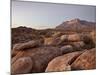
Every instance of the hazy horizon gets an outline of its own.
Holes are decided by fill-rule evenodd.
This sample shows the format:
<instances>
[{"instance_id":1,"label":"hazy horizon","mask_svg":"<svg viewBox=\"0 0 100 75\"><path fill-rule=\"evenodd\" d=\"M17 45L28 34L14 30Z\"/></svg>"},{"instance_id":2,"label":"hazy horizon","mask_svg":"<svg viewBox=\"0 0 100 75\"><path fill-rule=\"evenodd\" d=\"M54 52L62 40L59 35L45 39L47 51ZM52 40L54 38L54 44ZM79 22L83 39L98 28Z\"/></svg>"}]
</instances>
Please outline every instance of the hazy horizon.
<instances>
[{"instance_id":1,"label":"hazy horizon","mask_svg":"<svg viewBox=\"0 0 100 75\"><path fill-rule=\"evenodd\" d=\"M78 5L66 4L62 4L46 3L37 2L23 1L12 1L12 28L18 27L20 26L24 26L38 29L53 28L65 21L70 20L76 18L80 18L78 19L94 22L96 22L96 8L95 6L85 5Z\"/></svg>"}]
</instances>

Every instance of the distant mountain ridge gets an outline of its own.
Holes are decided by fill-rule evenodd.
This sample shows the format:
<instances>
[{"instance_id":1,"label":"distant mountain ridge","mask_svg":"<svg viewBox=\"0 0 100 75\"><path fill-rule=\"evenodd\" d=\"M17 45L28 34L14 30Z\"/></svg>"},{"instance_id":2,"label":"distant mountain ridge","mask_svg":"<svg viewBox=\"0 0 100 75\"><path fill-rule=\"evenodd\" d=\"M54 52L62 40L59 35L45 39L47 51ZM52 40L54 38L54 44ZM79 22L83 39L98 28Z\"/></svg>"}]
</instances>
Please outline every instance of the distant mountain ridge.
<instances>
[{"instance_id":1,"label":"distant mountain ridge","mask_svg":"<svg viewBox=\"0 0 100 75\"><path fill-rule=\"evenodd\" d=\"M90 22L83 20L81 20L77 18L75 19L73 19L69 21L66 21L56 27L56 29L67 30L92 30L96 28L96 23L94 22Z\"/></svg>"}]
</instances>

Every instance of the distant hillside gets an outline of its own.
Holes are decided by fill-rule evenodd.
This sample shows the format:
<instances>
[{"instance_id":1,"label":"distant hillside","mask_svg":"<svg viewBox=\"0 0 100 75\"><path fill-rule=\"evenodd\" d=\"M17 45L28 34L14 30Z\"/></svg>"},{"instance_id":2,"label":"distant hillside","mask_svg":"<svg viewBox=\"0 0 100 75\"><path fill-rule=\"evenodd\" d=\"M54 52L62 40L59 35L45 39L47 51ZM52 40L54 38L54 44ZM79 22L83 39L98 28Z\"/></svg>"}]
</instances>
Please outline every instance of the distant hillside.
<instances>
[{"instance_id":1,"label":"distant hillside","mask_svg":"<svg viewBox=\"0 0 100 75\"><path fill-rule=\"evenodd\" d=\"M19 43L27 42L28 41L33 40L37 40L43 38L43 36L48 37L52 35L54 31L55 30L50 29L38 30L31 28L21 26L16 28L11 28L12 40L12 44Z\"/></svg>"},{"instance_id":2,"label":"distant hillside","mask_svg":"<svg viewBox=\"0 0 100 75\"><path fill-rule=\"evenodd\" d=\"M96 23L92 22L90 22L83 20L77 19L73 19L69 21L66 21L56 27L56 29L65 30L72 30L79 31L77 30L82 31L80 30L85 31L90 31L96 28Z\"/></svg>"},{"instance_id":3,"label":"distant hillside","mask_svg":"<svg viewBox=\"0 0 100 75\"><path fill-rule=\"evenodd\" d=\"M12 44L23 42L26 42L31 40L40 38L40 36L38 36L36 30L31 28L24 27L20 26L21 27L13 28L12 29ZM37 35L37 36L36 37L36 35Z\"/></svg>"}]
</instances>

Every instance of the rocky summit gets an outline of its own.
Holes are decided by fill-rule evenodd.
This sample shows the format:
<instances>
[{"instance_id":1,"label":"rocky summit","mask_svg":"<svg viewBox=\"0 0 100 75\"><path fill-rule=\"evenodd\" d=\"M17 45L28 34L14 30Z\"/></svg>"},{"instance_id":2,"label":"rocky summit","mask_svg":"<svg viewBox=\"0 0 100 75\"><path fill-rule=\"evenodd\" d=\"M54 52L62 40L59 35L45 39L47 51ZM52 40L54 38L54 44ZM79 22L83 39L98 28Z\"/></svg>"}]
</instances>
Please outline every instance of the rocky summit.
<instances>
[{"instance_id":1,"label":"rocky summit","mask_svg":"<svg viewBox=\"0 0 100 75\"><path fill-rule=\"evenodd\" d=\"M84 20L76 19L78 18L74 19L73 19L69 21L66 21L57 26L56 29L67 30L80 31L91 31L92 29L96 29L95 28L96 23L94 22L89 22Z\"/></svg>"}]
</instances>

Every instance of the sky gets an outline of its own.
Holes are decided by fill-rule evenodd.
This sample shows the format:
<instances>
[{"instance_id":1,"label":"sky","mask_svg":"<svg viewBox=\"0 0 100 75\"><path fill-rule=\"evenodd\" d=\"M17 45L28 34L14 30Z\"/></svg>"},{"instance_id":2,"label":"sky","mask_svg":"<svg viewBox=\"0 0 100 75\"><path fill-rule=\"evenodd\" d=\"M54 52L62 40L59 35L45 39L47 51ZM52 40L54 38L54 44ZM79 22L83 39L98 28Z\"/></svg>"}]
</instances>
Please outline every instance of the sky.
<instances>
[{"instance_id":1,"label":"sky","mask_svg":"<svg viewBox=\"0 0 100 75\"><path fill-rule=\"evenodd\" d=\"M86 21L96 22L96 8L95 6L85 5L77 5L67 4L63 4L47 3L38 2L22 1L12 1L12 8L11 6L12 11L11 9L12 15L12 24L11 24L13 28L15 27L24 26L33 28L38 29L54 28L55 27L62 23L62 22L76 18L78 18L82 20L88 20Z\"/></svg>"}]
</instances>

